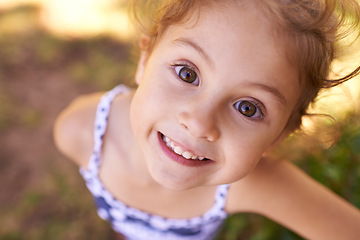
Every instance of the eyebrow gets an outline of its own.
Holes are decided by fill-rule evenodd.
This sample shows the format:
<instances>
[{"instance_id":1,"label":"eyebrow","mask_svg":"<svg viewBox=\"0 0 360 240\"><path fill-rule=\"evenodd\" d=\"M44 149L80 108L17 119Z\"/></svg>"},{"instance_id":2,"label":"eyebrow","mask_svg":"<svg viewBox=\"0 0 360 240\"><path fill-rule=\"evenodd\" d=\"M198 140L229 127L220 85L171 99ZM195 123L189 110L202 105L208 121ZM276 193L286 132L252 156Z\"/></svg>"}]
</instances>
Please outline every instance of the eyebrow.
<instances>
[{"instance_id":1,"label":"eyebrow","mask_svg":"<svg viewBox=\"0 0 360 240\"><path fill-rule=\"evenodd\" d=\"M251 82L247 84L250 86L254 86L253 87L259 88L273 95L277 101L278 101L280 105L285 106L287 105L287 103L286 99L282 93L276 88L265 84L255 82Z\"/></svg>"},{"instance_id":2,"label":"eyebrow","mask_svg":"<svg viewBox=\"0 0 360 240\"><path fill-rule=\"evenodd\" d=\"M210 57L204 50L203 48L202 48L196 43L189 39L185 38L178 38L180 39L175 39L172 43L176 45L185 46L189 46L197 51L205 60L211 67L213 67L215 66L214 63Z\"/></svg>"},{"instance_id":3,"label":"eyebrow","mask_svg":"<svg viewBox=\"0 0 360 240\"><path fill-rule=\"evenodd\" d=\"M183 46L189 46L196 50L205 60L213 69L215 67L214 63L208 54L196 43L189 39L185 38L179 38L172 41L173 44ZM276 88L265 84L253 82L249 83L248 84L248 85L256 87L266 91L273 95L280 105L284 106L288 104L287 103L286 99L282 93Z\"/></svg>"}]
</instances>

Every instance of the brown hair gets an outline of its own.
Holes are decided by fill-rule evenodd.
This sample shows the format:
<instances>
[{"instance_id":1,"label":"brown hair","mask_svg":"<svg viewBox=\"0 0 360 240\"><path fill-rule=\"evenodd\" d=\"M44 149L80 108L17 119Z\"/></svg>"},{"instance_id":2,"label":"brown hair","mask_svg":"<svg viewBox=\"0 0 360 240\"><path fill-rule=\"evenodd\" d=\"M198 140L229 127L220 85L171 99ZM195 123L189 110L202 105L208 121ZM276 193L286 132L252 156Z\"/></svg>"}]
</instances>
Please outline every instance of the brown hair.
<instances>
[{"instance_id":1,"label":"brown hair","mask_svg":"<svg viewBox=\"0 0 360 240\"><path fill-rule=\"evenodd\" d=\"M286 39L285 43L289 49L289 60L298 70L302 94L295 107L286 127L287 131L293 131L300 127L303 115L308 115L307 110L309 105L315 102L316 97L320 91L340 84L354 77L360 73L360 66L350 73L338 79L328 79L331 69L332 62L341 55L339 42L351 34L356 34L357 39L359 35L360 7L356 0L252 0L258 9L263 11L273 25L275 32L279 33ZM203 7L207 6L211 3L223 3L228 1L202 0L149 0L134 0L132 6L135 19L144 34L150 37L150 41L146 50L151 52L160 38L169 26L186 22L192 16Z\"/></svg>"}]
</instances>

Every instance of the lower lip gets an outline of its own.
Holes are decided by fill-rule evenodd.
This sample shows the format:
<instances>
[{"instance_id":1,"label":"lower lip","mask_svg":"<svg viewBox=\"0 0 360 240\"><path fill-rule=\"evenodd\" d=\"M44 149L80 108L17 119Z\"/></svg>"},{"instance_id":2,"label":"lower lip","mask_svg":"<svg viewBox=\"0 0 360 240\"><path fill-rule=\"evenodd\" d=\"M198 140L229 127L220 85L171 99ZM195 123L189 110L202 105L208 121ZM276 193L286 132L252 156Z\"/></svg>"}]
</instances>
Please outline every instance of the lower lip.
<instances>
[{"instance_id":1,"label":"lower lip","mask_svg":"<svg viewBox=\"0 0 360 240\"><path fill-rule=\"evenodd\" d=\"M158 138L159 142L161 148L165 154L165 155L174 161L184 166L193 167L198 167L208 165L212 163L214 162L210 160L205 160L201 161L197 160L187 159L173 152L173 150L168 147L165 143L162 138L163 135L159 132L158 134Z\"/></svg>"}]
</instances>

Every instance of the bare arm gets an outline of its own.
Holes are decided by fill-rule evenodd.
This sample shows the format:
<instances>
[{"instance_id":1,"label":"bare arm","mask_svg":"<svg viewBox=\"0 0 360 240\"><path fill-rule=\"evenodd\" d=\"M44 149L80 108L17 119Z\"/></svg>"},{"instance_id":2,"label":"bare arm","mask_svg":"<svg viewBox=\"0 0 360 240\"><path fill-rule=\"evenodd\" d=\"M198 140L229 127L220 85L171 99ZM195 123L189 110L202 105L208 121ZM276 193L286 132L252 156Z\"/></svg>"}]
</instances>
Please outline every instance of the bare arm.
<instances>
[{"instance_id":1,"label":"bare arm","mask_svg":"<svg viewBox=\"0 0 360 240\"><path fill-rule=\"evenodd\" d=\"M324 239L328 240L335 239L359 239L360 233L360 211L308 176L303 172L289 162L283 161L263 160L255 170L246 178L233 185L234 189L230 191L229 207L229 211L238 212L248 211L257 213L265 216L281 224L299 234L307 239Z\"/></svg>"},{"instance_id":2,"label":"bare arm","mask_svg":"<svg viewBox=\"0 0 360 240\"><path fill-rule=\"evenodd\" d=\"M60 113L54 125L53 134L55 144L59 151L63 153L67 157L72 160L80 166L87 166L88 161L91 154L94 142L93 137L94 122L97 105L103 93L96 93L89 95L81 96L77 98L65 109Z\"/></svg>"}]
</instances>

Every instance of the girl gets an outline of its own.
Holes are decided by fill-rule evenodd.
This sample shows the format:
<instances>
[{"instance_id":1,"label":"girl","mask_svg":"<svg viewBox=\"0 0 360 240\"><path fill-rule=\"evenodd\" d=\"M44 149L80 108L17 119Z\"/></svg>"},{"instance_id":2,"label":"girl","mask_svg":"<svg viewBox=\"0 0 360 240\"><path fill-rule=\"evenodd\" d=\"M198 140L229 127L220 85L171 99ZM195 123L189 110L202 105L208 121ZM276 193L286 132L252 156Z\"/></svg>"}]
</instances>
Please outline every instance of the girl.
<instances>
[{"instance_id":1,"label":"girl","mask_svg":"<svg viewBox=\"0 0 360 240\"><path fill-rule=\"evenodd\" d=\"M336 41L339 29L344 23L349 24L345 17L355 13L355 20L359 22L359 6L353 1L299 1L189 0L170 0L162 4L153 23L140 40L141 54L136 74L137 90L122 85L105 94L96 94L82 97L74 101L58 118L54 132L56 144L63 153L78 164L89 189L94 196L100 217L110 222L115 230L129 239L213 239L223 220L230 214L242 212L258 213L270 218L309 239L358 239L360 235L360 212L356 209L311 179L289 162L271 159L267 153L300 125L309 103L313 102L320 89L334 86L358 74L359 68L345 77L337 80L327 80L330 70L330 65L337 55Z\"/></svg>"}]
</instances>

